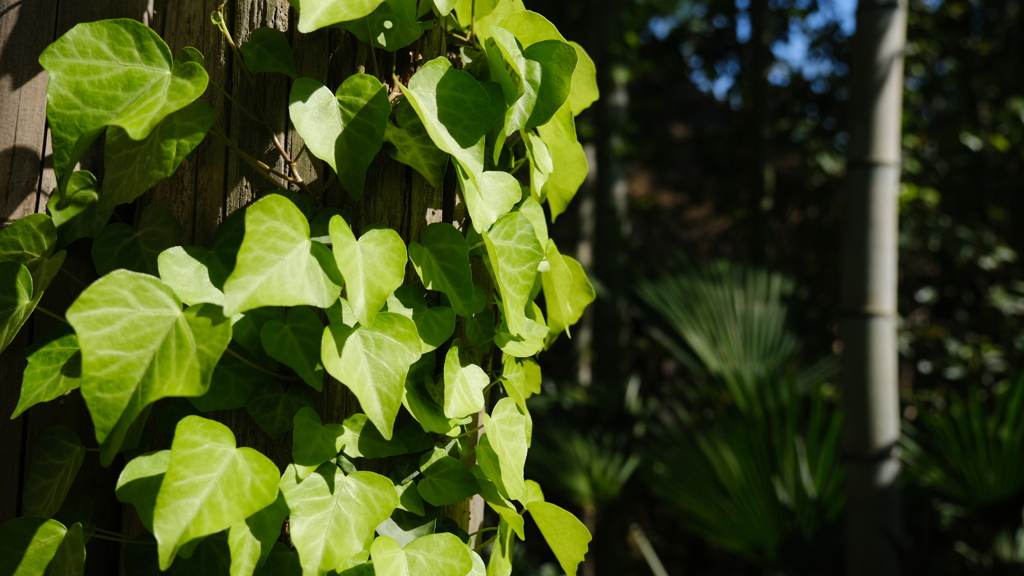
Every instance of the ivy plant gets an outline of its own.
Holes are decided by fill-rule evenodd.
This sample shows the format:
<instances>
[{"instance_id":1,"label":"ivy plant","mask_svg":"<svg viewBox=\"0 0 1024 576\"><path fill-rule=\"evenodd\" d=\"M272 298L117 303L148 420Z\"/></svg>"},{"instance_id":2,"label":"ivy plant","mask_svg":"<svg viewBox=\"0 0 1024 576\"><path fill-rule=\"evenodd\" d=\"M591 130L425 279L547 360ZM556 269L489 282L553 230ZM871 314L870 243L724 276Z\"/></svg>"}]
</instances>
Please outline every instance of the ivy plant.
<instances>
[{"instance_id":1,"label":"ivy plant","mask_svg":"<svg viewBox=\"0 0 1024 576\"><path fill-rule=\"evenodd\" d=\"M57 426L40 437L29 466L22 516L0 527L0 575L82 574L89 539L126 541L126 573L166 570L237 575L509 576L513 542L525 538L525 518L534 522L566 573L574 576L592 537L572 514L549 502L523 471L534 425L526 400L540 391L541 373L534 357L579 319L595 294L581 266L550 239L547 224L563 212L588 171L573 119L598 97L593 63L579 45L566 41L550 22L515 0L292 0L301 34L329 27L345 29L376 50L395 51L440 28L460 53L422 63L407 80L354 73L336 87L299 76L286 33L258 28L234 51L247 75L281 74L293 78L287 114L310 154L323 161L353 200L366 196L367 167L382 150L439 187L450 170L470 217L462 227L436 222L407 243L396 231L379 225L358 231L293 171L287 188L264 196L223 221L210 246L179 246L181 227L168 208L151 202L134 225L108 222L118 205L133 202L167 176L210 134L245 154L214 127L215 111L201 99L209 85L208 64L194 47L175 55L155 32L135 20L109 20L77 25L45 50L39 61L49 74L47 109L58 185L44 213L25 217L0 232L0 350L8 347L36 311L63 321L24 351L27 361L15 416L79 389L96 432L84 441L70 429ZM114 488L117 499L133 506L149 535L132 538L59 514L85 458L124 467ZM62 270L68 243L88 241L100 279L83 288L64 316L38 307L43 294ZM205 414L230 409L245 409L269 437L292 431L292 462L276 462L255 449L238 447L233 431ZM441 508L478 495L497 513L498 525L469 536ZM327 421L315 409L317 395L335 385L349 388L362 410L340 422ZM103 142L103 179L73 167L97 142ZM173 434L169 449L151 451L144 432L153 425ZM216 10L211 18L233 45L222 15ZM474 281L473 262L491 277Z\"/></svg>"}]
</instances>

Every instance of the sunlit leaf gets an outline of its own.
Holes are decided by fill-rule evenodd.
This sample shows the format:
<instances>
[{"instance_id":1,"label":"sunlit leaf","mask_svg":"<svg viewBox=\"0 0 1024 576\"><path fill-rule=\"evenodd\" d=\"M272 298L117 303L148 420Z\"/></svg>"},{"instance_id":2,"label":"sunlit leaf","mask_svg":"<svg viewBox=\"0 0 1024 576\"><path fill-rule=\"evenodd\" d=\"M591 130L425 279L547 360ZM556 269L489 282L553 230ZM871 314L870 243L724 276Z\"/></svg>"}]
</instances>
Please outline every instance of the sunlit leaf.
<instances>
[{"instance_id":1,"label":"sunlit leaf","mask_svg":"<svg viewBox=\"0 0 1024 576\"><path fill-rule=\"evenodd\" d=\"M451 224L441 222L431 224L424 230L419 242L412 242L409 246L409 256L417 273L427 289L440 291L447 295L456 313L467 318L480 311L473 308L473 300L474 285L469 260L469 245L464 236Z\"/></svg>"},{"instance_id":2,"label":"sunlit leaf","mask_svg":"<svg viewBox=\"0 0 1024 576\"><path fill-rule=\"evenodd\" d=\"M273 504L262 509L244 520L232 525L228 532L228 545L231 557L230 576L250 576L256 567L266 564L275 543L280 536L285 519L289 514L289 509L280 490Z\"/></svg>"},{"instance_id":3,"label":"sunlit leaf","mask_svg":"<svg viewBox=\"0 0 1024 576\"><path fill-rule=\"evenodd\" d=\"M527 509L539 528L546 541L558 560L560 566L567 576L575 576L579 564L583 561L592 537L586 527L572 514L553 504L541 501L533 501L525 505Z\"/></svg>"},{"instance_id":4,"label":"sunlit leaf","mask_svg":"<svg viewBox=\"0 0 1024 576\"><path fill-rule=\"evenodd\" d=\"M115 490L115 495L120 502L133 504L141 522L144 527L152 533L153 527L153 517L159 491L170 460L170 450L161 450L140 455L130 460L122 471L118 479Z\"/></svg>"},{"instance_id":5,"label":"sunlit leaf","mask_svg":"<svg viewBox=\"0 0 1024 576\"><path fill-rule=\"evenodd\" d=\"M444 414L450 418L460 418L483 410L485 402L483 392L490 380L481 367L475 364L463 365L460 359L461 341L457 338L452 344L447 353L444 366Z\"/></svg>"},{"instance_id":6,"label":"sunlit leaf","mask_svg":"<svg viewBox=\"0 0 1024 576\"><path fill-rule=\"evenodd\" d=\"M51 194L47 202L47 210L51 214L58 233L58 245L63 247L75 240L84 237L93 238L98 234L110 218L111 210L100 207L100 187L94 175L87 171L75 171L70 178L65 195Z\"/></svg>"},{"instance_id":7,"label":"sunlit leaf","mask_svg":"<svg viewBox=\"0 0 1024 576\"><path fill-rule=\"evenodd\" d=\"M86 550L82 523L74 523L66 532L52 560L46 569L45 576L84 576L85 572Z\"/></svg>"},{"instance_id":8,"label":"sunlit leaf","mask_svg":"<svg viewBox=\"0 0 1024 576\"><path fill-rule=\"evenodd\" d=\"M14 576L42 576L56 554L67 530L59 521L40 518L20 517L9 521L0 527L0 574Z\"/></svg>"},{"instance_id":9,"label":"sunlit leaf","mask_svg":"<svg viewBox=\"0 0 1024 576\"><path fill-rule=\"evenodd\" d=\"M510 499L517 500L522 496L524 489L524 470L528 446L527 424L529 419L520 409L512 398L503 398L497 402L489 415L483 414L483 421L489 446L497 457L500 468L500 478L491 477L496 482L500 479L500 484Z\"/></svg>"},{"instance_id":10,"label":"sunlit leaf","mask_svg":"<svg viewBox=\"0 0 1024 576\"><path fill-rule=\"evenodd\" d=\"M411 285L403 285L388 298L388 311L398 313L412 319L416 324L421 343L420 353L431 352L448 340L454 332L456 321L456 314L452 309L445 306L438 306L428 307L421 290Z\"/></svg>"},{"instance_id":11,"label":"sunlit leaf","mask_svg":"<svg viewBox=\"0 0 1024 576\"><path fill-rule=\"evenodd\" d=\"M345 279L346 299L351 305L357 319L365 327L372 327L377 314L383 307L388 297L403 283L408 259L405 244L396 231L386 228L376 228L368 230L357 240L349 225L339 214L330 220L330 234L333 244L332 248L338 268Z\"/></svg>"},{"instance_id":12,"label":"sunlit leaf","mask_svg":"<svg viewBox=\"0 0 1024 576\"><path fill-rule=\"evenodd\" d=\"M530 296L539 266L544 257L543 249L527 216L519 212L512 212L499 219L489 232L483 234L491 266L502 297L506 322L512 335L526 336L526 317L525 308Z\"/></svg>"},{"instance_id":13,"label":"sunlit leaf","mask_svg":"<svg viewBox=\"0 0 1024 576\"><path fill-rule=\"evenodd\" d=\"M549 175L544 187L544 195L550 207L553 222L565 210L579 188L585 180L588 172L588 164L582 146L577 140L574 120L569 106L563 105L549 123L537 128L539 135L548 148L552 161L553 170Z\"/></svg>"},{"instance_id":14,"label":"sunlit leaf","mask_svg":"<svg viewBox=\"0 0 1024 576\"><path fill-rule=\"evenodd\" d=\"M524 531L525 521L513 503L504 496L493 481L485 474L481 466L477 465L470 469L479 487L479 493L484 500L512 529L520 539L524 539Z\"/></svg>"},{"instance_id":15,"label":"sunlit leaf","mask_svg":"<svg viewBox=\"0 0 1024 576\"><path fill-rule=\"evenodd\" d=\"M291 4L295 7L299 14L298 31L304 33L308 33L321 28L342 22L364 18L374 11L384 0L348 0L344 2L338 2L334 0L290 0Z\"/></svg>"},{"instance_id":16,"label":"sunlit leaf","mask_svg":"<svg viewBox=\"0 0 1024 576\"><path fill-rule=\"evenodd\" d=\"M157 266L161 279L172 288L185 305L193 305L204 302L222 306L224 302L224 295L213 283L211 279L219 274L226 276L219 262L210 250L195 246L175 246L162 251L157 258Z\"/></svg>"},{"instance_id":17,"label":"sunlit leaf","mask_svg":"<svg viewBox=\"0 0 1024 576\"><path fill-rule=\"evenodd\" d=\"M550 266L549 270L541 273L549 330L551 340L564 330L568 335L570 326L578 321L586 308L595 298L595 292L580 264L570 257L561 255L553 240L548 240L546 256Z\"/></svg>"},{"instance_id":18,"label":"sunlit leaf","mask_svg":"<svg viewBox=\"0 0 1024 576\"><path fill-rule=\"evenodd\" d=\"M81 386L81 355L78 344L78 340L72 328L66 324L59 324L26 350L27 365L23 374L21 391L18 403L11 418L16 418L26 410L36 404L53 400Z\"/></svg>"},{"instance_id":19,"label":"sunlit leaf","mask_svg":"<svg viewBox=\"0 0 1024 576\"><path fill-rule=\"evenodd\" d=\"M375 538L370 550L375 572L378 576L416 576L420 575L441 576L466 576L473 566L469 549L457 536L447 533L438 533L417 538L403 548L394 540L386 536Z\"/></svg>"}]
</instances>

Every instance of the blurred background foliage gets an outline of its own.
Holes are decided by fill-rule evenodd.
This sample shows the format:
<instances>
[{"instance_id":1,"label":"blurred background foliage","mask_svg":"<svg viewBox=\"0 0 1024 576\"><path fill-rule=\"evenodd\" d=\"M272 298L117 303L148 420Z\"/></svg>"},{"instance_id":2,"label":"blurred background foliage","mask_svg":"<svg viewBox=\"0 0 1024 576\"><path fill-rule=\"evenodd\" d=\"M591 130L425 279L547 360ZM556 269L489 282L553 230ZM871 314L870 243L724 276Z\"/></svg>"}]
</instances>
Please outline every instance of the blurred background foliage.
<instances>
[{"instance_id":1,"label":"blurred background foliage","mask_svg":"<svg viewBox=\"0 0 1024 576\"><path fill-rule=\"evenodd\" d=\"M558 424L535 440L527 472L550 487L548 498L577 511L596 536L582 574L841 574L842 480L840 386L836 378L839 229L843 215L850 38L855 32L856 0L573 0L527 3L527 7L540 12L585 46L598 64L603 99L579 118L593 172L571 211L560 219L558 245L571 246L594 280L600 297L574 334L541 359L548 393L531 399L534 416ZM1022 271L1024 197L1024 0L910 0L903 125L903 182L900 203L900 383L906 434L903 442L906 573L1019 575L1024 567L1024 282ZM558 575L557 563L542 550L526 546L516 554L515 574Z\"/></svg>"}]
</instances>

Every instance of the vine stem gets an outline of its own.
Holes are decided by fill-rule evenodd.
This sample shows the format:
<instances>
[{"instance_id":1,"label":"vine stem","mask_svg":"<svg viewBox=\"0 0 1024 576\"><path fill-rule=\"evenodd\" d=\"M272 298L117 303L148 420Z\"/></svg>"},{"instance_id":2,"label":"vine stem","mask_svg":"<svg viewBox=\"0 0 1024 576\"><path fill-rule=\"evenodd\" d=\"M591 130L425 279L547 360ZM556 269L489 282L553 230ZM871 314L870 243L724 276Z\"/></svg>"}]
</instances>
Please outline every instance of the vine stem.
<instances>
[{"instance_id":1,"label":"vine stem","mask_svg":"<svg viewBox=\"0 0 1024 576\"><path fill-rule=\"evenodd\" d=\"M447 437L453 439L467 436L483 428L483 425L480 425L455 436Z\"/></svg>"},{"instance_id":2,"label":"vine stem","mask_svg":"<svg viewBox=\"0 0 1024 576\"><path fill-rule=\"evenodd\" d=\"M86 288L87 284L80 279L79 278L62 267L59 270L80 285L81 287Z\"/></svg>"},{"instance_id":3,"label":"vine stem","mask_svg":"<svg viewBox=\"0 0 1024 576\"><path fill-rule=\"evenodd\" d=\"M91 537L99 539L127 544L138 544L155 545L155 542L150 542L131 540L131 539L115 537L97 533L94 530L91 534Z\"/></svg>"},{"instance_id":4,"label":"vine stem","mask_svg":"<svg viewBox=\"0 0 1024 576\"><path fill-rule=\"evenodd\" d=\"M488 528L482 528L478 530L473 533L469 534L469 537L472 537L478 534L485 533L483 532L496 531L500 529L497 527L490 527Z\"/></svg>"},{"instance_id":5,"label":"vine stem","mask_svg":"<svg viewBox=\"0 0 1024 576\"><path fill-rule=\"evenodd\" d=\"M279 379L289 381L294 381L297 379L292 376L283 375L266 369L245 358L233 350L230 348L226 348L226 352L237 359L258 370Z\"/></svg>"},{"instance_id":6,"label":"vine stem","mask_svg":"<svg viewBox=\"0 0 1024 576\"><path fill-rule=\"evenodd\" d=\"M484 247L486 245L485 241L482 241L470 246L469 250L471 251L481 247Z\"/></svg>"},{"instance_id":7,"label":"vine stem","mask_svg":"<svg viewBox=\"0 0 1024 576\"><path fill-rule=\"evenodd\" d=\"M244 73L251 85L256 86L256 79L248 69L242 56L228 29L224 19L223 10L226 2L222 2L211 14L211 20L217 27L225 38L235 56L238 60Z\"/></svg>"},{"instance_id":8,"label":"vine stem","mask_svg":"<svg viewBox=\"0 0 1024 576\"><path fill-rule=\"evenodd\" d=\"M225 135L216 128L211 128L209 132L218 138L248 164L259 172L269 180L279 187L282 185L273 177L275 176L288 182L297 183L295 179L284 174L269 166L263 162L255 158L238 148L238 146Z\"/></svg>"},{"instance_id":9,"label":"vine stem","mask_svg":"<svg viewBox=\"0 0 1024 576\"><path fill-rule=\"evenodd\" d=\"M37 305L35 309L65 324L70 324L65 318L46 309L42 307Z\"/></svg>"},{"instance_id":10,"label":"vine stem","mask_svg":"<svg viewBox=\"0 0 1024 576\"><path fill-rule=\"evenodd\" d=\"M364 18L365 24L366 22L368 45L371 57L373 64L375 74L378 79L380 78L380 72L377 61L376 56L375 49L372 44L373 40L372 32L368 16Z\"/></svg>"},{"instance_id":11,"label":"vine stem","mask_svg":"<svg viewBox=\"0 0 1024 576\"><path fill-rule=\"evenodd\" d=\"M497 537L497 535L493 537L476 546L472 551L477 552L483 549L488 545L495 541Z\"/></svg>"}]
</instances>

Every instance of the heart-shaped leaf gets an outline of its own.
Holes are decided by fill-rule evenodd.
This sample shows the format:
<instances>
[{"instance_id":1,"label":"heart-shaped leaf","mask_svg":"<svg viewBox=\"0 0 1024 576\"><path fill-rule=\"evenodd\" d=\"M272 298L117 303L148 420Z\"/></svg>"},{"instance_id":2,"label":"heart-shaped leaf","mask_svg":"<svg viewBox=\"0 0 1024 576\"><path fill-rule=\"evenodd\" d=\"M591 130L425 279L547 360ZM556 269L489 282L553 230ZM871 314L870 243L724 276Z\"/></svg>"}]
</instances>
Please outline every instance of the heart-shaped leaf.
<instances>
[{"instance_id":1,"label":"heart-shaped leaf","mask_svg":"<svg viewBox=\"0 0 1024 576\"><path fill-rule=\"evenodd\" d=\"M271 28L261 27L252 31L248 41L242 44L239 48L246 66L252 73L269 72L278 72L294 78L298 78L291 47L284 32Z\"/></svg>"},{"instance_id":2,"label":"heart-shaped leaf","mask_svg":"<svg viewBox=\"0 0 1024 576\"><path fill-rule=\"evenodd\" d=\"M77 434L69 428L62 426L54 426L46 430L36 443L25 484L23 499L23 515L45 518L53 517L61 507L84 460L85 451Z\"/></svg>"},{"instance_id":3,"label":"heart-shaped leaf","mask_svg":"<svg viewBox=\"0 0 1024 576\"><path fill-rule=\"evenodd\" d=\"M385 477L371 472L359 471L347 476L332 462L321 466L311 475L299 483L292 465L285 470L280 486L291 513L290 528L293 541L298 551L304 574L311 575L322 575L338 567L345 561L369 546L376 526L389 517L398 505L398 497L391 481Z\"/></svg>"},{"instance_id":4,"label":"heart-shaped leaf","mask_svg":"<svg viewBox=\"0 0 1024 576\"><path fill-rule=\"evenodd\" d=\"M484 472L481 466L477 465L469 470L475 478L479 487L479 493L484 500L512 529L520 539L525 539L525 522L522 515L520 515L514 504L501 494L501 490L497 486Z\"/></svg>"},{"instance_id":5,"label":"heart-shaped leaf","mask_svg":"<svg viewBox=\"0 0 1024 576\"><path fill-rule=\"evenodd\" d=\"M339 214L330 220L330 234L333 244L333 250L338 269L345 278L347 299L360 323L368 327L373 325L375 317L389 297L403 282L408 259L404 242L394 229L376 228L368 230L357 241L350 227Z\"/></svg>"},{"instance_id":6,"label":"heart-shaped leaf","mask_svg":"<svg viewBox=\"0 0 1024 576\"><path fill-rule=\"evenodd\" d=\"M272 381L273 377L253 365L253 361L246 358L246 352L233 342L229 347L230 351L224 354L217 363L211 378L209 390L201 396L189 398L190 403L201 412L208 412L216 410L230 410L244 407L254 390Z\"/></svg>"},{"instance_id":7,"label":"heart-shaped leaf","mask_svg":"<svg viewBox=\"0 0 1024 576\"><path fill-rule=\"evenodd\" d=\"M264 348L271 357L292 368L305 382L318 391L323 389L323 367L320 360L319 347L324 328L323 323L309 307L291 307L284 323L273 320L266 322L261 329L261 340Z\"/></svg>"},{"instance_id":8,"label":"heart-shaped leaf","mask_svg":"<svg viewBox=\"0 0 1024 576\"><path fill-rule=\"evenodd\" d=\"M82 393L90 412L102 451L102 462L109 464L120 447L131 425L147 406L161 398L171 396L201 396L208 388L213 370L228 344L231 334L231 326L218 307L208 304L190 307L182 313L181 302L170 288L157 278L119 269L90 285L67 310L67 318L77 334L82 353Z\"/></svg>"},{"instance_id":9,"label":"heart-shaped leaf","mask_svg":"<svg viewBox=\"0 0 1024 576\"><path fill-rule=\"evenodd\" d=\"M343 450L346 455L353 458L359 457L368 458L384 458L408 453L408 449L404 443L396 437L387 441L369 420L365 414L354 414L344 421L344 434L341 440L344 446Z\"/></svg>"},{"instance_id":10,"label":"heart-shaped leaf","mask_svg":"<svg viewBox=\"0 0 1024 576\"><path fill-rule=\"evenodd\" d=\"M246 405L246 410L256 423L272 438L276 438L286 431L292 428L295 414L302 408L313 408L313 400L306 391L298 387L285 389L275 382L265 382L254 389L247 400Z\"/></svg>"},{"instance_id":11,"label":"heart-shaped leaf","mask_svg":"<svg viewBox=\"0 0 1024 576\"><path fill-rule=\"evenodd\" d=\"M130 460L121 473L116 484L115 494L119 502L131 503L135 508L141 522L144 527L152 533L153 527L153 516L161 484L168 467L170 459L170 450L161 450L140 455Z\"/></svg>"},{"instance_id":12,"label":"heart-shaped leaf","mask_svg":"<svg viewBox=\"0 0 1024 576\"><path fill-rule=\"evenodd\" d=\"M351 32L364 44L392 52L409 45L416 41L424 33L424 27L417 19L417 0L386 0L364 19L340 23L338 27Z\"/></svg>"},{"instance_id":13,"label":"heart-shaped leaf","mask_svg":"<svg viewBox=\"0 0 1024 576\"><path fill-rule=\"evenodd\" d=\"M275 543L280 536L283 524L290 511L280 490L274 503L232 526L228 532L228 545L231 557L230 572L231 576L250 576L256 567L264 565L268 560Z\"/></svg>"},{"instance_id":14,"label":"heart-shaped leaf","mask_svg":"<svg viewBox=\"0 0 1024 576\"><path fill-rule=\"evenodd\" d=\"M278 493L278 469L267 457L250 448L236 448L235 438L230 429L222 424L196 416L187 416L180 421L176 429L167 470L160 487L153 519L154 534L157 538L161 570L167 570L180 547L191 540L224 530L274 503Z\"/></svg>"},{"instance_id":15,"label":"heart-shaped leaf","mask_svg":"<svg viewBox=\"0 0 1024 576\"><path fill-rule=\"evenodd\" d=\"M484 409L484 400L483 391L489 383L490 379L480 366L472 363L464 366L460 361L461 341L456 339L447 353L444 366L444 414L450 418L459 418L473 414Z\"/></svg>"},{"instance_id":16,"label":"heart-shaped leaf","mask_svg":"<svg viewBox=\"0 0 1024 576\"><path fill-rule=\"evenodd\" d=\"M310 151L333 168L338 175L339 180L352 197L357 200L362 196L367 169L383 143L387 122L391 109L386 87L374 77L366 74L354 74L345 80L335 94L318 82L309 78L301 78L293 84L289 101L289 113L293 123Z\"/></svg>"},{"instance_id":17,"label":"heart-shaped leaf","mask_svg":"<svg viewBox=\"0 0 1024 576\"><path fill-rule=\"evenodd\" d=\"M386 536L395 540L399 545L404 546L419 537L434 534L437 521L437 510L432 508L429 512L424 511L421 499L419 507L419 514L398 509L386 520L379 525L376 530L380 536ZM404 486L410 487L405 492L410 493L415 491L416 485L413 481Z\"/></svg>"},{"instance_id":18,"label":"heart-shaped leaf","mask_svg":"<svg viewBox=\"0 0 1024 576\"><path fill-rule=\"evenodd\" d=\"M474 285L469 260L469 245L464 236L453 226L447 223L433 223L425 229L419 242L412 242L409 247L409 256L417 273L427 289L440 291L447 295L456 313L467 318L480 311L473 306Z\"/></svg>"},{"instance_id":19,"label":"heart-shaped leaf","mask_svg":"<svg viewBox=\"0 0 1024 576\"><path fill-rule=\"evenodd\" d=\"M22 264L15 262L0 262L0 353L4 350L14 339L37 305L42 293L34 294L34 284L31 272Z\"/></svg>"},{"instance_id":20,"label":"heart-shaped leaf","mask_svg":"<svg viewBox=\"0 0 1024 576\"><path fill-rule=\"evenodd\" d=\"M162 204L154 203L146 207L139 221L138 230L126 224L117 223L106 226L97 236L91 250L93 260L100 276L122 268L155 276L159 273L158 258L161 252L177 244L182 232L182 228L170 210Z\"/></svg>"},{"instance_id":21,"label":"heart-shaped leaf","mask_svg":"<svg viewBox=\"0 0 1024 576\"><path fill-rule=\"evenodd\" d=\"M437 147L434 143L416 112L406 100L402 100L398 105L395 115L396 124L388 123L385 132L384 140L391 145L385 147L389 155L397 161L412 167L426 179L432 187L438 188L442 186L450 155Z\"/></svg>"},{"instance_id":22,"label":"heart-shaped leaf","mask_svg":"<svg viewBox=\"0 0 1024 576\"><path fill-rule=\"evenodd\" d=\"M279 194L270 194L245 209L244 235L233 270L224 285L225 303L225 314L229 316L263 306L292 306L307 305L327 309L337 298L341 289L331 281L311 252L312 245L308 220L292 202Z\"/></svg>"},{"instance_id":23,"label":"heart-shaped leaf","mask_svg":"<svg viewBox=\"0 0 1024 576\"><path fill-rule=\"evenodd\" d=\"M226 275L219 262L210 250L195 246L175 246L161 252L156 260L160 278L170 286L186 306L205 302L223 306L224 300L223 294L213 283L211 279L219 274Z\"/></svg>"},{"instance_id":24,"label":"heart-shaped leaf","mask_svg":"<svg viewBox=\"0 0 1024 576\"><path fill-rule=\"evenodd\" d=\"M479 487L473 474L458 460L448 455L447 450L436 448L425 454L420 458L420 469L424 478L418 483L417 488L421 497L430 504L437 506L450 505L479 492Z\"/></svg>"},{"instance_id":25,"label":"heart-shaped leaf","mask_svg":"<svg viewBox=\"0 0 1024 576\"><path fill-rule=\"evenodd\" d=\"M51 194L47 202L47 209L52 216L58 235L58 246L65 247L73 241L83 237L94 238L106 224L113 211L100 207L100 187L94 175L87 171L76 171L71 175L65 195Z\"/></svg>"},{"instance_id":26,"label":"heart-shaped leaf","mask_svg":"<svg viewBox=\"0 0 1024 576\"><path fill-rule=\"evenodd\" d=\"M402 400L403 404L424 430L438 434L448 434L460 425L460 421L446 417L440 403L434 400L427 387L427 380L434 372L435 362L433 354L426 354L411 368L405 384Z\"/></svg>"},{"instance_id":27,"label":"heart-shaped leaf","mask_svg":"<svg viewBox=\"0 0 1024 576\"><path fill-rule=\"evenodd\" d=\"M370 550L375 572L378 576L415 576L423 574L434 576L466 576L473 567L473 561L468 548L456 535L447 533L439 533L417 538L403 548L394 540L386 536L375 538Z\"/></svg>"},{"instance_id":28,"label":"heart-shaped leaf","mask_svg":"<svg viewBox=\"0 0 1024 576\"><path fill-rule=\"evenodd\" d=\"M388 311L398 313L412 319L416 324L421 342L420 352L424 354L434 350L448 340L454 332L456 321L456 316L453 310L445 306L428 307L422 291L411 285L404 285L388 297Z\"/></svg>"},{"instance_id":29,"label":"heart-shaped leaf","mask_svg":"<svg viewBox=\"0 0 1024 576\"><path fill-rule=\"evenodd\" d=\"M502 299L506 322L511 333L518 336L526 336L526 317L525 308L530 299L531 291L535 282L539 264L544 259L544 251L538 240L533 226L527 216L517 211L505 215L496 222L490 231L483 234L490 262Z\"/></svg>"},{"instance_id":30,"label":"heart-shaped leaf","mask_svg":"<svg viewBox=\"0 0 1024 576\"><path fill-rule=\"evenodd\" d=\"M292 446L292 456L295 466L296 473L299 479L304 479L314 470L322 464L336 457L341 451L344 444L345 428L342 424L334 423L323 425L320 417L312 408L304 407L296 413L293 421L294 427Z\"/></svg>"},{"instance_id":31,"label":"heart-shaped leaf","mask_svg":"<svg viewBox=\"0 0 1024 576\"><path fill-rule=\"evenodd\" d=\"M526 508L540 529L542 534L556 557L562 569L567 576L575 576L579 564L583 561L588 549L588 545L592 538L588 530L574 515L555 505L541 501L534 501L526 504Z\"/></svg>"},{"instance_id":32,"label":"heart-shaped leaf","mask_svg":"<svg viewBox=\"0 0 1024 576\"><path fill-rule=\"evenodd\" d=\"M524 471L528 446L528 437L527 430L528 418L520 409L512 398L503 398L495 404L490 415L484 414L483 421L486 431L487 443L496 456L500 467L500 475L497 479L488 472L488 476L504 489L509 498L517 500L522 496L524 489ZM488 467L484 467L486 473Z\"/></svg>"},{"instance_id":33,"label":"heart-shaped leaf","mask_svg":"<svg viewBox=\"0 0 1024 576\"><path fill-rule=\"evenodd\" d=\"M14 262L23 264L33 273L38 270L45 261L53 255L58 238L56 227L51 217L44 214L31 214L13 222L0 232L0 262Z\"/></svg>"},{"instance_id":34,"label":"heart-shaped leaf","mask_svg":"<svg viewBox=\"0 0 1024 576\"><path fill-rule=\"evenodd\" d=\"M334 0L290 0L291 4L296 8L299 14L298 30L303 33L308 33L321 28L342 22L364 18L373 12L384 0L349 0L345 2L338 2Z\"/></svg>"},{"instance_id":35,"label":"heart-shaped leaf","mask_svg":"<svg viewBox=\"0 0 1024 576\"><path fill-rule=\"evenodd\" d=\"M359 326L353 328L344 324L332 323L323 333L321 356L328 372L352 390L365 413L385 439L391 439L394 421L401 403L408 368L420 357L420 342L415 323L402 315L389 312L378 313L373 327Z\"/></svg>"},{"instance_id":36,"label":"heart-shaped leaf","mask_svg":"<svg viewBox=\"0 0 1024 576\"><path fill-rule=\"evenodd\" d=\"M53 400L81 386L81 356L76 335L68 324L59 324L26 350L27 364L23 376L19 401L11 418L16 418L26 410L36 404Z\"/></svg>"},{"instance_id":37,"label":"heart-shaped leaf","mask_svg":"<svg viewBox=\"0 0 1024 576\"><path fill-rule=\"evenodd\" d=\"M263 348L261 334L263 325L271 321L286 322L287 312L284 307L262 307L246 311L239 320L235 321L233 327L233 338L248 354L247 358L252 360L262 367L272 371L278 369L279 363L268 355Z\"/></svg>"},{"instance_id":38,"label":"heart-shaped leaf","mask_svg":"<svg viewBox=\"0 0 1024 576\"><path fill-rule=\"evenodd\" d=\"M563 330L568 334L569 327L580 319L585 309L596 297L594 290L581 266L575 259L560 254L553 240L548 240L546 257L551 266L549 270L541 273L542 282L547 312L547 318L550 332L548 338L548 344Z\"/></svg>"},{"instance_id":39,"label":"heart-shaped leaf","mask_svg":"<svg viewBox=\"0 0 1024 576\"><path fill-rule=\"evenodd\" d=\"M585 180L588 172L588 164L582 146L577 140L575 125L571 110L568 105L563 105L555 115L551 121L537 129L541 138L548 148L553 168L544 186L543 194L549 205L553 222L565 210L579 188Z\"/></svg>"},{"instance_id":40,"label":"heart-shaped leaf","mask_svg":"<svg viewBox=\"0 0 1024 576\"><path fill-rule=\"evenodd\" d=\"M54 557L68 529L58 521L29 517L20 517L9 521L0 527L0 574L15 576L42 576Z\"/></svg>"},{"instance_id":41,"label":"heart-shaped leaf","mask_svg":"<svg viewBox=\"0 0 1024 576\"><path fill-rule=\"evenodd\" d=\"M196 100L206 89L208 76L202 65L189 56L173 61L170 49L155 31L140 22L126 19L117 19L78 24L43 51L39 62L49 74L47 89L47 117L53 140L54 168L59 180L61 191L65 189L73 167L95 137L108 125L122 127L133 140L142 140L167 116Z\"/></svg>"},{"instance_id":42,"label":"heart-shaped leaf","mask_svg":"<svg viewBox=\"0 0 1024 576\"><path fill-rule=\"evenodd\" d=\"M74 523L67 530L52 560L46 569L45 576L84 576L86 555L85 540L82 523Z\"/></svg>"}]
</instances>

